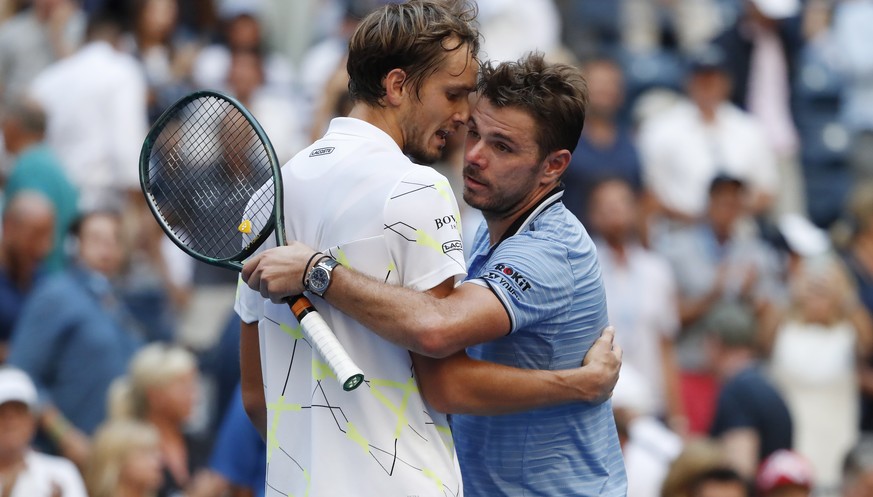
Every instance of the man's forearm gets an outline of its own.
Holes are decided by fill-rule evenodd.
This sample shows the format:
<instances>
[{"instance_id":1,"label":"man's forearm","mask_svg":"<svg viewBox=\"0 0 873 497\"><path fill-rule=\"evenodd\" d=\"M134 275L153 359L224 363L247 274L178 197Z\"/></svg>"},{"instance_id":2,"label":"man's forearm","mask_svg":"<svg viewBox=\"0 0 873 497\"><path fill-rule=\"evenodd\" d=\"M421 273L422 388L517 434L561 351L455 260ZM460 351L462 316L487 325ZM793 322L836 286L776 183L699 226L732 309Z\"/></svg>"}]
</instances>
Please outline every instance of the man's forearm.
<instances>
[{"instance_id":1,"label":"man's forearm","mask_svg":"<svg viewBox=\"0 0 873 497\"><path fill-rule=\"evenodd\" d=\"M565 370L540 370L520 369L470 358L462 352L445 359L436 359L413 355L413 361L423 396L433 407L441 412L453 414L499 415L578 402L601 402L607 398L611 389L611 381L604 372L585 367Z\"/></svg>"},{"instance_id":2,"label":"man's forearm","mask_svg":"<svg viewBox=\"0 0 873 497\"><path fill-rule=\"evenodd\" d=\"M246 413L262 438L266 439L266 430L267 420L266 403L264 393L263 376L261 368L258 323L243 323L241 324L240 347L240 359L242 400Z\"/></svg>"},{"instance_id":3,"label":"man's forearm","mask_svg":"<svg viewBox=\"0 0 873 497\"><path fill-rule=\"evenodd\" d=\"M391 342L418 353L433 357L445 357L468 346L492 340L510 332L509 319L504 308L490 290L473 285L463 285L454 289L454 281L449 279L425 293L384 283L340 265L332 271L332 282L323 296L330 304ZM293 242L286 246L270 249L252 258L243 268L242 277L250 287L275 302L303 291L301 281L309 266L304 261L312 261L312 250L304 245Z\"/></svg>"},{"instance_id":4,"label":"man's forearm","mask_svg":"<svg viewBox=\"0 0 873 497\"><path fill-rule=\"evenodd\" d=\"M429 294L382 283L358 272L339 267L335 270L334 280L325 295L326 300L332 305L384 338L413 352L431 357L443 357L462 349L467 342L458 343L449 336L456 325L455 319L439 299Z\"/></svg>"}]
</instances>

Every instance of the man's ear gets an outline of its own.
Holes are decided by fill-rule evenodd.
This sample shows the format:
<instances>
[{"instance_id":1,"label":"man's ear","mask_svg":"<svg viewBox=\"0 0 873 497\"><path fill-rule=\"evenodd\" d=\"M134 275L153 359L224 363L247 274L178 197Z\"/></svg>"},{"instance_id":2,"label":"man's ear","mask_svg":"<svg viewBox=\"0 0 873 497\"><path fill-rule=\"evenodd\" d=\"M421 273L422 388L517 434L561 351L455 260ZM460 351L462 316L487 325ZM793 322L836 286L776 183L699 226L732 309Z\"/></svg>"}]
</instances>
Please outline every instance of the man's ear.
<instances>
[{"instance_id":1,"label":"man's ear","mask_svg":"<svg viewBox=\"0 0 873 497\"><path fill-rule=\"evenodd\" d=\"M405 85L407 81L407 75L405 71L396 67L388 73L383 80L384 85L386 90L385 103L389 105L398 105L408 96L408 90Z\"/></svg>"},{"instance_id":2,"label":"man's ear","mask_svg":"<svg viewBox=\"0 0 873 497\"><path fill-rule=\"evenodd\" d=\"M569 165L571 154L568 149L563 149L551 153L547 155L544 161L544 181L548 183L551 182L557 183Z\"/></svg>"}]
</instances>

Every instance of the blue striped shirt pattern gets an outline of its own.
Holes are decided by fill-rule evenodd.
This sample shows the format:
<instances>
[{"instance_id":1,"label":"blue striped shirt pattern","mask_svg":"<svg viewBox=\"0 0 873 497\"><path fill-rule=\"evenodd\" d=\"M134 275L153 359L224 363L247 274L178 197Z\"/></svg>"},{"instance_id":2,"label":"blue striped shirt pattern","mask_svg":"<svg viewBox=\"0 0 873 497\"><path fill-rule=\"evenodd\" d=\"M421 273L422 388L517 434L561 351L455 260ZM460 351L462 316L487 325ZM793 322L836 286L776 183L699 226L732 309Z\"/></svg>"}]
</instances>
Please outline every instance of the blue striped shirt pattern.
<instances>
[{"instance_id":1,"label":"blue striped shirt pattern","mask_svg":"<svg viewBox=\"0 0 873 497\"><path fill-rule=\"evenodd\" d=\"M509 235L492 247L484 222L475 237L468 279L468 283L488 285L504 305L511 320L511 333L499 340L469 348L467 353L474 358L522 368L541 369L565 369L579 366L588 350L608 323L606 301L594 244L581 224L559 201L562 191L556 189L511 227ZM578 403L500 416L452 416L453 434L463 474L465 493L469 497L526 496L625 496L626 476L610 402L598 404Z\"/></svg>"}]
</instances>

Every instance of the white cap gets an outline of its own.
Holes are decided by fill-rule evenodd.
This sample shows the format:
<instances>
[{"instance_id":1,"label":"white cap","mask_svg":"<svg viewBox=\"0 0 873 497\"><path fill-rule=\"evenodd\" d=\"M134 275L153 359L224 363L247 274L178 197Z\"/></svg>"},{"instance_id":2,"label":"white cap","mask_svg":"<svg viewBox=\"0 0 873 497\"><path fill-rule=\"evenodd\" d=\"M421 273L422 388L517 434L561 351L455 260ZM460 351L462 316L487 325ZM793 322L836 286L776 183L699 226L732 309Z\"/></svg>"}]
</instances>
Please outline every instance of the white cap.
<instances>
[{"instance_id":1,"label":"white cap","mask_svg":"<svg viewBox=\"0 0 873 497\"><path fill-rule=\"evenodd\" d=\"M788 18L797 15L800 10L801 5L799 0L751 0L761 13L770 19L779 20Z\"/></svg>"},{"instance_id":2,"label":"white cap","mask_svg":"<svg viewBox=\"0 0 873 497\"><path fill-rule=\"evenodd\" d=\"M828 235L806 218L797 214L786 214L781 217L778 224L779 230L791 251L803 257L810 257L825 254L830 249L831 245Z\"/></svg>"},{"instance_id":3,"label":"white cap","mask_svg":"<svg viewBox=\"0 0 873 497\"><path fill-rule=\"evenodd\" d=\"M21 402L25 404L32 410L36 409L38 402L38 396L36 388L28 375L21 370L9 367L2 367L0 370L0 404L15 401Z\"/></svg>"}]
</instances>

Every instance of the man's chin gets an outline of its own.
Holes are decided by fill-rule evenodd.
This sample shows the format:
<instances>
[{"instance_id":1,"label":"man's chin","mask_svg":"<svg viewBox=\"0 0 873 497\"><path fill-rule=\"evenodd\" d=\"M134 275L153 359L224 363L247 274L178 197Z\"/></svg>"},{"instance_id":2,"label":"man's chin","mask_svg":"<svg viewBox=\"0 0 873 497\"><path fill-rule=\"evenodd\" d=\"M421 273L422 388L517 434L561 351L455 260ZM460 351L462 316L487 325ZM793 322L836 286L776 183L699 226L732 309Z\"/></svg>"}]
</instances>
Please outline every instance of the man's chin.
<instances>
[{"instance_id":1,"label":"man's chin","mask_svg":"<svg viewBox=\"0 0 873 497\"><path fill-rule=\"evenodd\" d=\"M407 151L406 154L409 157L415 162L419 164L426 165L431 165L439 161L442 157L441 151L427 152L422 151Z\"/></svg>"}]
</instances>

